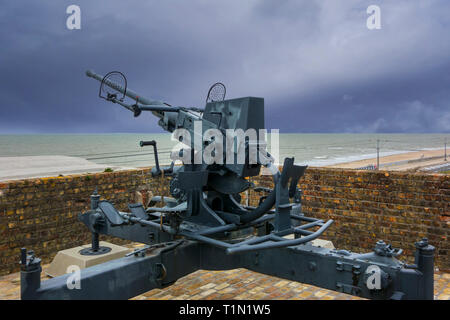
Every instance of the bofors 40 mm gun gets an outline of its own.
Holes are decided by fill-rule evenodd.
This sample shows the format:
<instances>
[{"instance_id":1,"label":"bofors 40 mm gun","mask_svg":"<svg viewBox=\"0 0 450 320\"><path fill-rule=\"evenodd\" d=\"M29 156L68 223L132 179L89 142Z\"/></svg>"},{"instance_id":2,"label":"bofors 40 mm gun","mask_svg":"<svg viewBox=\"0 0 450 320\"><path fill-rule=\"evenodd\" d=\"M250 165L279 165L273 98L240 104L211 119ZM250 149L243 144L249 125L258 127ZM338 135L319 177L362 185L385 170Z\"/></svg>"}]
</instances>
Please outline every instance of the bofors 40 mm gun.
<instances>
[{"instance_id":1,"label":"bofors 40 mm gun","mask_svg":"<svg viewBox=\"0 0 450 320\"><path fill-rule=\"evenodd\" d=\"M146 209L141 203L129 204L129 212L119 212L111 202L102 200L95 190L91 198L91 209L78 217L92 231L92 246L80 254L101 254L109 249L99 246L99 233L146 244L142 249L138 249L124 257L84 269L80 271L81 290L67 287L68 274L40 282L40 259L23 249L21 256L21 299L127 299L153 289L169 286L180 278L197 270L222 270L245 268L257 272L371 299L433 299L434 281L434 248L424 239L416 243L415 264L409 265L395 258L402 252L379 240L372 252L360 254L347 251L314 246L311 241L317 238L332 224L332 220L324 221L301 213L301 191L296 187L307 166L294 165L294 158L285 158L281 173L260 139L240 139L236 136L228 140L224 149L214 148L215 152L230 152L225 163L209 162L197 155L215 140L203 138L211 128L225 134L227 130L264 130L264 102L262 98L249 97L225 100L225 87L218 83L210 89L205 109L173 107L166 103L145 98L127 88L126 78L118 71L102 76L88 70L86 75L101 82L99 96L128 109L138 116L145 110L159 118L159 125L169 132L182 129L195 138L182 141L187 147L177 153L184 158L182 166L160 167L155 141L140 141L141 146L150 145L154 148L156 166L151 171L152 176L171 176L170 187L172 197L154 196ZM263 165L272 173L273 189L254 187L247 178L258 175ZM257 207L242 205L240 194L249 189L263 194ZM124 103L125 96L133 100L133 104Z\"/></svg>"}]
</instances>

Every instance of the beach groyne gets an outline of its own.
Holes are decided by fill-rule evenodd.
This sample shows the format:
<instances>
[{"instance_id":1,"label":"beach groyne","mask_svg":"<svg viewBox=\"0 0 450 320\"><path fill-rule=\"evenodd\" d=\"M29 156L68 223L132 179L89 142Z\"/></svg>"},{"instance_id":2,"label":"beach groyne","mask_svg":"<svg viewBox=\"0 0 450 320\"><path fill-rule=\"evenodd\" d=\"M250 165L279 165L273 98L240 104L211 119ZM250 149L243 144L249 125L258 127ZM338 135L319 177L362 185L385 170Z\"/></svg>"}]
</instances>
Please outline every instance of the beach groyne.
<instances>
[{"instance_id":1,"label":"beach groyne","mask_svg":"<svg viewBox=\"0 0 450 320\"><path fill-rule=\"evenodd\" d=\"M309 168L299 184L303 191L302 201L304 215L336 220L334 224L324 233L323 238L331 240L337 248L361 252L369 252L377 240L382 239L405 250L401 258L413 262L414 242L426 236L436 248L436 266L443 270L450 270L450 176L442 174L412 173L380 171L370 171L328 168ZM0 275L17 271L20 248L25 247L32 250L46 262L50 262L58 251L90 242L90 234L87 228L77 220L77 215L89 208L89 197L96 187L103 198L110 200L121 210L127 210L127 204L146 200L153 195L169 195L167 178L151 178L150 168L131 170L0 182ZM272 186L271 176L260 176L251 179L256 185ZM249 205L255 205L259 194L248 192ZM123 244L124 240L102 236L102 240Z\"/></svg>"}]
</instances>

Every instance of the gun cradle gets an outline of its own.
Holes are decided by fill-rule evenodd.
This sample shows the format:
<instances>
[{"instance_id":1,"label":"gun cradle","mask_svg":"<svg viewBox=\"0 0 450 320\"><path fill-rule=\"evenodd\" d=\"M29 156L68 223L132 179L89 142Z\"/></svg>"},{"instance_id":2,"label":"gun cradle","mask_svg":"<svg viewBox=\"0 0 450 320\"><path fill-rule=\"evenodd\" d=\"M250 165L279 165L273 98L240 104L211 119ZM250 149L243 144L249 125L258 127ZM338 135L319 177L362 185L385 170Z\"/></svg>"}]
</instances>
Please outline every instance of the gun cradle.
<instances>
[{"instance_id":1,"label":"gun cradle","mask_svg":"<svg viewBox=\"0 0 450 320\"><path fill-rule=\"evenodd\" d=\"M395 258L401 253L380 240L372 253L359 254L341 250L333 250L312 246L311 241L322 235L333 222L305 216L301 211L301 191L296 187L307 167L295 165L293 158L285 158L281 174L271 162L263 163L260 158L256 164L251 164L246 157L245 163L208 164L204 162L197 164L184 163L183 166L160 170L157 158L156 141L140 142L154 147L157 166L153 174L155 178L163 173L171 176L170 187L171 197L153 197L147 210L140 204L129 204L130 212L120 212L109 201L101 201L96 191L91 197L91 208L78 218L93 232L91 254L99 253L99 233L146 244L145 248L125 257L81 270L81 290L69 290L66 285L69 274L40 283L40 260L23 249L21 259L21 299L127 299L155 288L161 288L174 283L177 279L197 270L221 270L245 268L266 274L372 299L433 299L434 281L434 249L425 238L417 244L415 265L408 265ZM202 133L211 128L224 132L228 129L264 129L264 99L249 97L207 103L205 109L173 108L162 102L145 98L124 87L90 71L89 76L135 100L136 104L129 106L112 94L107 94L107 100L121 105L138 115L143 111L150 111L159 118L159 124L169 132L182 128L195 135L195 121L202 122ZM273 189L256 188L244 178L259 175L261 164L273 170ZM252 188L264 193L257 207L241 206L240 193ZM196 143L195 139L188 145L195 150Z\"/></svg>"}]
</instances>

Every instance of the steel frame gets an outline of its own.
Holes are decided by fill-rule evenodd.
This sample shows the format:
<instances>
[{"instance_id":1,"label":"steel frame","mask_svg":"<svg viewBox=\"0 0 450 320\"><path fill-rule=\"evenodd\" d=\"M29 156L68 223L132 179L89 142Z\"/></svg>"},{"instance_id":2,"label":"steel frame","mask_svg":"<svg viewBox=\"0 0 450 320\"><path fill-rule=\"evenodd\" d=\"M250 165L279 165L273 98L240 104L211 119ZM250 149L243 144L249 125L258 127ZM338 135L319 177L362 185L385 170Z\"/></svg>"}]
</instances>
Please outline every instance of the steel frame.
<instances>
[{"instance_id":1,"label":"steel frame","mask_svg":"<svg viewBox=\"0 0 450 320\"><path fill-rule=\"evenodd\" d=\"M306 223L281 233L271 233L261 236L247 237L242 241L220 239L219 235L223 236L236 230L242 230L241 226L230 224L218 227L207 227L195 232L188 230L190 225L183 222L178 232L167 225L156 223L158 214L154 214L155 220L144 220L129 213L119 212L125 223L113 226L107 218L101 233L149 244L125 257L81 270L80 277L80 289L70 289L66 282L74 275L68 274L41 282L41 273L40 260L31 253L22 252L21 265L21 299L127 299L156 288L162 288L172 284L180 278L197 270L224 270L243 268L293 281L297 281L370 299L433 299L434 282L434 248L425 239L417 243L415 265L406 264L394 258L402 251L396 251L382 241L378 242L374 252L363 254L354 253L344 250L332 250L312 245L310 240L317 237L332 221L325 223L321 220L294 214L292 218ZM275 218L276 213L269 213L248 224L244 227L260 232ZM369 288L368 283L369 277L373 275L374 268L379 270L380 282L380 289ZM288 234L296 234L298 238L288 240L282 237ZM92 195L92 205L98 204L99 195ZM305 229L318 226L319 230L314 232Z\"/></svg>"},{"instance_id":2,"label":"steel frame","mask_svg":"<svg viewBox=\"0 0 450 320\"><path fill-rule=\"evenodd\" d=\"M128 299L153 289L168 287L180 278L197 270L226 270L238 268L244 268L261 273L290 280L297 281L370 299L433 299L433 255L430 246L423 243L417 248L416 265L408 266L391 257L379 256L375 253L359 254L316 247L308 243L291 247L238 253L230 255L223 249L203 243L183 239L138 250L131 255L81 270L80 279L80 289L69 289L67 283L73 275L67 274L40 283L41 268L29 264L31 256L28 256L28 269L24 265L21 272L21 299ZM382 290L370 290L367 286L367 268L377 266L382 270L386 282Z\"/></svg>"}]
</instances>

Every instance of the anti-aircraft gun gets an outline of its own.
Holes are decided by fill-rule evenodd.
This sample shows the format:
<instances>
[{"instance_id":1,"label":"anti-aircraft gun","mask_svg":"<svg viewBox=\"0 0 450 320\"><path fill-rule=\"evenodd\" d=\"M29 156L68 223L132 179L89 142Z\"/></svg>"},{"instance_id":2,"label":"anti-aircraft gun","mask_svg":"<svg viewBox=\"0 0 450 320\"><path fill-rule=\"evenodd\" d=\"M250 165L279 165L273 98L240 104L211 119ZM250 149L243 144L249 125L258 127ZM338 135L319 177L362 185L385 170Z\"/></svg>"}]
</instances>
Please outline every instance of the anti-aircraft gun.
<instances>
[{"instance_id":1,"label":"anti-aircraft gun","mask_svg":"<svg viewBox=\"0 0 450 320\"><path fill-rule=\"evenodd\" d=\"M66 285L69 275L60 276L40 283L40 260L23 249L21 257L21 299L127 299L153 289L171 285L178 279L199 269L218 270L245 268L258 272L372 299L433 299L434 281L434 248L424 239L416 243L416 264L410 265L395 259L402 252L381 241L377 242L374 252L362 254L316 246L312 244L333 222L306 216L301 212L301 192L297 186L307 167L294 164L294 158L285 158L281 173L266 148L264 129L264 102L262 98L248 97L225 100L225 87L219 83L210 88L205 108L174 107L167 103L143 97L128 88L125 76L119 72L111 72L103 76L87 70L86 75L100 82L99 96L130 110L136 118L144 111L150 112L159 119L158 123L164 130L175 133L175 138L185 146L173 153L173 158L182 160L182 166L159 167L156 141L141 141L140 146L154 146L155 166L151 172L153 177L170 176L170 197L157 196L152 198L147 209L141 203L129 204L129 212L119 212L111 202L104 200L95 191L91 197L91 208L78 217L92 232L92 246L79 253L86 255L97 255L107 252L108 248L99 246L99 235L104 234L146 244L144 248L138 249L124 257L81 270L81 290L72 290ZM274 188L270 189L254 186L247 178L259 175L262 165L272 174ZM240 194L250 189L263 193L257 207L241 204ZM252 135L227 134L231 131L250 132L256 133ZM124 102L126 97L135 102L131 104ZM209 151L209 159L203 152Z\"/></svg>"}]
</instances>

